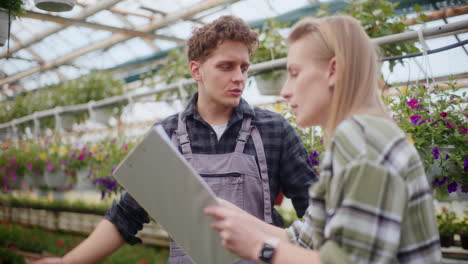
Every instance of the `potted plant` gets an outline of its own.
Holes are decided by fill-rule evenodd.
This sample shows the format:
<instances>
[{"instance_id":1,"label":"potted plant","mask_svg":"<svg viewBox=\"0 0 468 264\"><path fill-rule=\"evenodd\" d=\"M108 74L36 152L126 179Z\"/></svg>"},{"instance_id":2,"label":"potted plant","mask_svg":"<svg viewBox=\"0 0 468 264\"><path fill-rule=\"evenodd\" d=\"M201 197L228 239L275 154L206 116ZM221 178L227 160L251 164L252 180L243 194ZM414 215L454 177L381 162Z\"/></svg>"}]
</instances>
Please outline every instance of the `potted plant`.
<instances>
[{"instance_id":1,"label":"potted plant","mask_svg":"<svg viewBox=\"0 0 468 264\"><path fill-rule=\"evenodd\" d=\"M251 60L255 64L282 58L287 57L287 47L285 37L280 33L281 29L289 26L289 23L281 23L273 19L265 21L259 36L259 47L253 55ZM287 78L287 74L285 70L272 70L254 75L256 84L261 95L279 95L281 89Z\"/></svg>"},{"instance_id":2,"label":"potted plant","mask_svg":"<svg viewBox=\"0 0 468 264\"><path fill-rule=\"evenodd\" d=\"M0 46L4 46L4 45L9 37L10 28L12 20L22 14L22 10L23 0L5 0L0 2Z\"/></svg>"},{"instance_id":3,"label":"potted plant","mask_svg":"<svg viewBox=\"0 0 468 264\"><path fill-rule=\"evenodd\" d=\"M53 12L63 12L72 10L76 2L76 0L34 0L36 7L43 10Z\"/></svg>"},{"instance_id":4,"label":"potted plant","mask_svg":"<svg viewBox=\"0 0 468 264\"><path fill-rule=\"evenodd\" d=\"M464 218L461 219L458 224L457 233L460 235L461 245L462 248L468 250L468 212L465 212L465 214Z\"/></svg>"},{"instance_id":5,"label":"potted plant","mask_svg":"<svg viewBox=\"0 0 468 264\"><path fill-rule=\"evenodd\" d=\"M456 214L453 212L442 206L441 213L437 214L436 217L437 222L440 236L440 242L442 247L449 247L453 245L454 243L454 235L456 231L457 226L456 221Z\"/></svg>"},{"instance_id":6,"label":"potted plant","mask_svg":"<svg viewBox=\"0 0 468 264\"><path fill-rule=\"evenodd\" d=\"M121 193L123 189L113 177L113 173L118 165L133 147L135 143L129 142L120 142L115 139L110 140L108 139L100 142L100 148L97 153L93 153L93 158L90 162L91 171L89 175L93 183L101 193L101 198L104 199L106 195L117 194Z\"/></svg>"},{"instance_id":7,"label":"potted plant","mask_svg":"<svg viewBox=\"0 0 468 264\"><path fill-rule=\"evenodd\" d=\"M437 86L428 87L424 85L417 85L407 88L400 89L397 97L388 97L384 98L393 114L393 118L400 126L417 149L424 164L428 180L432 183L434 188L449 193L459 192L460 196L468 193L468 143L467 139L468 129L467 119L468 113L464 107L467 101L466 92L458 92L454 82L450 82L447 89Z\"/></svg>"}]
</instances>

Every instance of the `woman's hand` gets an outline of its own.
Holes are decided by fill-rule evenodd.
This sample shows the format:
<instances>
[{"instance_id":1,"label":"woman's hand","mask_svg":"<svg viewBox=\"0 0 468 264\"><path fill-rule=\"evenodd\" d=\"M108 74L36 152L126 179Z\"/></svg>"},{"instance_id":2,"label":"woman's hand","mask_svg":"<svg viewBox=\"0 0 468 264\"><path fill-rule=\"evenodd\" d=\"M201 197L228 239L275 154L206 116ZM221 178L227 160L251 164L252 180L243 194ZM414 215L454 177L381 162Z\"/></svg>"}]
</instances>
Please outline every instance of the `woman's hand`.
<instances>
[{"instance_id":1,"label":"woman's hand","mask_svg":"<svg viewBox=\"0 0 468 264\"><path fill-rule=\"evenodd\" d=\"M254 261L258 261L258 255L265 239L269 236L262 231L268 229L268 225L257 218L251 215L229 202L218 198L219 205L210 206L204 209L204 214L212 216L217 219L211 225L212 228L219 231L223 247L245 259Z\"/></svg>"}]
</instances>

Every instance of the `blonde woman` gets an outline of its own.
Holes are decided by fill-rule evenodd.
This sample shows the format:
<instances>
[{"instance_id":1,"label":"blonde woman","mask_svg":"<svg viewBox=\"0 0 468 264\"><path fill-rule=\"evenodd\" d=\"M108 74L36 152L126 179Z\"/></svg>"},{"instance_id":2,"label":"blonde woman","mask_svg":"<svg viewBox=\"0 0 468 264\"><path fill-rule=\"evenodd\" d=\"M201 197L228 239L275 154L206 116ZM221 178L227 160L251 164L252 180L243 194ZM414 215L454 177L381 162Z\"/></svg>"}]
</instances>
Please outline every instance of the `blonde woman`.
<instances>
[{"instance_id":1,"label":"blonde woman","mask_svg":"<svg viewBox=\"0 0 468 264\"><path fill-rule=\"evenodd\" d=\"M287 229L282 229L265 224L231 204L222 200L220 206L206 208L205 213L215 217L212 228L219 230L224 247L246 259L268 263L440 263L441 257L438 234L435 223L431 192L422 164L415 149L387 113L380 97L378 86L379 65L376 49L358 22L344 15L320 19L306 18L295 25L289 37L288 70L288 80L282 91L282 96L288 100L300 126L321 126L325 130L327 148L322 165L319 182L310 188L310 204L302 221L296 221Z\"/></svg>"}]
</instances>

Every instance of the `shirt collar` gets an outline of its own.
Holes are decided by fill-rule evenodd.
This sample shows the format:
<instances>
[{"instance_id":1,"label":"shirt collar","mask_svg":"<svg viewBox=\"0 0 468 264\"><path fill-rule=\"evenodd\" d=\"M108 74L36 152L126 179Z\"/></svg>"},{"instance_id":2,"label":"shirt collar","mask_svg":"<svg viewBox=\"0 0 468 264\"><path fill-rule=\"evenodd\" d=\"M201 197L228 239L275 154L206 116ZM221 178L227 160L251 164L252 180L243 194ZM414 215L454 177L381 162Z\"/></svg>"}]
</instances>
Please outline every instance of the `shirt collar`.
<instances>
[{"instance_id":1,"label":"shirt collar","mask_svg":"<svg viewBox=\"0 0 468 264\"><path fill-rule=\"evenodd\" d=\"M248 115L252 117L252 120L255 116L255 113L252 107L242 98L241 97L239 105L234 108L233 112L228 124L231 124L235 122L244 118L244 115ZM191 98L187 106L182 113L182 118L184 119L187 117L191 116L196 119L198 120L202 120L202 119L199 115L196 109L196 105L198 98L198 92L196 92Z\"/></svg>"}]
</instances>

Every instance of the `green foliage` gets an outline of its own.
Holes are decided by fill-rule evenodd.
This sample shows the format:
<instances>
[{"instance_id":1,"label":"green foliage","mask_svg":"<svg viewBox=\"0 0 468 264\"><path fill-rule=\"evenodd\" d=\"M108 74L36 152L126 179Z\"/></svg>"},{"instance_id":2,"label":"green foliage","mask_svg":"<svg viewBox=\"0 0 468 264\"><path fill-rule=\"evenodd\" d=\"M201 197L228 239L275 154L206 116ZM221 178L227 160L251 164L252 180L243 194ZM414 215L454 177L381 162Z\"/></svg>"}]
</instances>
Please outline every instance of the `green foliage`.
<instances>
[{"instance_id":1,"label":"green foliage","mask_svg":"<svg viewBox=\"0 0 468 264\"><path fill-rule=\"evenodd\" d=\"M464 236L468 236L468 211L466 211L465 214L464 218L460 219L457 223L456 232L457 233Z\"/></svg>"},{"instance_id":2,"label":"green foliage","mask_svg":"<svg viewBox=\"0 0 468 264\"><path fill-rule=\"evenodd\" d=\"M70 212L90 214L103 215L111 205L109 202L103 202L95 204L91 203L87 203L82 201L70 201L64 200L58 201L52 200L45 200L22 198L17 198L9 196L3 195L0 198L0 204L5 206L23 208L41 209L50 211L63 212Z\"/></svg>"},{"instance_id":3,"label":"green foliage","mask_svg":"<svg viewBox=\"0 0 468 264\"><path fill-rule=\"evenodd\" d=\"M166 58L166 62L164 66L160 68L157 74L162 77L165 83L168 84L174 83L183 79L187 79L191 78L189 67L189 62L187 58L181 49L176 48L169 52Z\"/></svg>"},{"instance_id":4,"label":"green foliage","mask_svg":"<svg viewBox=\"0 0 468 264\"><path fill-rule=\"evenodd\" d=\"M454 212L450 211L444 207L443 207L441 213L436 215L436 218L440 235L445 236L450 236L454 234L456 230L457 226L456 221L456 215Z\"/></svg>"},{"instance_id":5,"label":"green foliage","mask_svg":"<svg viewBox=\"0 0 468 264\"><path fill-rule=\"evenodd\" d=\"M394 11L399 4L384 0L364 1L352 0L343 13L347 14L359 20L369 37L376 38L394 34L401 33L408 29L410 27L402 23L406 16L399 15ZM415 41L405 41L381 46L381 57L390 57L419 52L419 49L414 45ZM317 14L320 16L330 15L325 11L325 7L322 7ZM391 72L398 61L389 61ZM424 19L424 15L420 15L420 19ZM420 8L416 10L422 11ZM401 59L399 62L402 63Z\"/></svg>"},{"instance_id":6,"label":"green foliage","mask_svg":"<svg viewBox=\"0 0 468 264\"><path fill-rule=\"evenodd\" d=\"M273 19L268 19L270 20L266 20L259 34L259 47L253 55L251 59L254 64L286 57L287 55L287 46L286 41L280 31L285 28L289 27L290 23L282 23L277 21Z\"/></svg>"},{"instance_id":7,"label":"green foliage","mask_svg":"<svg viewBox=\"0 0 468 264\"><path fill-rule=\"evenodd\" d=\"M22 8L22 6L24 3L24 1L22 0L4 0L0 2L0 8L6 9L7 10L11 10L11 12L15 17L20 16L24 12Z\"/></svg>"},{"instance_id":8,"label":"green foliage","mask_svg":"<svg viewBox=\"0 0 468 264\"><path fill-rule=\"evenodd\" d=\"M24 264L26 263L23 257L17 254L10 249L6 248L0 248L0 264Z\"/></svg>"},{"instance_id":9,"label":"green foliage","mask_svg":"<svg viewBox=\"0 0 468 264\"><path fill-rule=\"evenodd\" d=\"M281 105L276 106L276 110L282 114L288 122L292 125L296 132L300 137L306 149L309 156L309 159L313 166L316 171L320 173L320 163L322 159L325 149L323 139L323 135L322 131L320 127L299 127L296 122L296 118L292 111L289 107L284 109Z\"/></svg>"}]
</instances>

